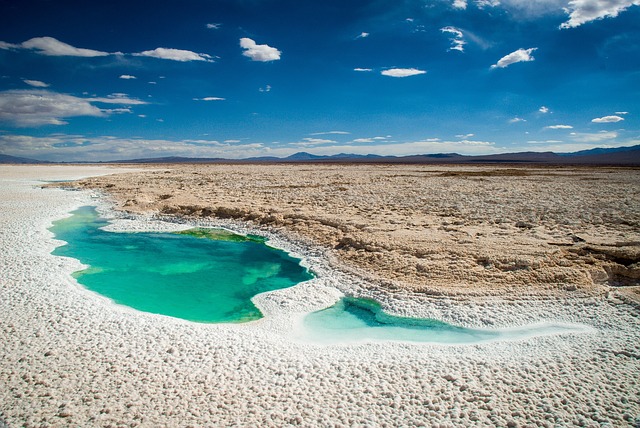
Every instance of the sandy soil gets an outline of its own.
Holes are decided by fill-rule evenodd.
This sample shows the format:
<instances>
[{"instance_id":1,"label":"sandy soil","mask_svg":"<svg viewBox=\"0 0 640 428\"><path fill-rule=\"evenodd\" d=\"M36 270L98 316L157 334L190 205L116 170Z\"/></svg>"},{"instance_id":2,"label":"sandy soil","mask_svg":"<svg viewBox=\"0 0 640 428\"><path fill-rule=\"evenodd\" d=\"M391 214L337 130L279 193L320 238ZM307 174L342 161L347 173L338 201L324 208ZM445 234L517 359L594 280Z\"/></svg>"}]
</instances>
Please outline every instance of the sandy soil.
<instances>
[{"instance_id":1,"label":"sandy soil","mask_svg":"<svg viewBox=\"0 0 640 428\"><path fill-rule=\"evenodd\" d=\"M114 198L119 208L136 213L151 212L195 218L227 218L249 221L298 239L305 239L324 248L339 268L355 272L388 290L407 290L434 295L505 295L512 298L534 295L597 295L608 292L605 285L631 286L640 284L640 169L549 168L448 166L288 165L273 166L245 165L184 166L170 165L166 169L88 179L80 183L81 187L104 190Z\"/></svg>"},{"instance_id":2,"label":"sandy soil","mask_svg":"<svg viewBox=\"0 0 640 428\"><path fill-rule=\"evenodd\" d=\"M470 273L445 291L455 297L408 291L420 287L416 276L390 277L398 288L389 293L386 285L334 266L343 265L364 270L356 249L335 246L346 236L368 236L355 224L338 238L320 238L323 232L334 237L341 228L320 223L313 241L311 218L294 231L302 240L290 240L283 223L266 223L258 228L239 220L195 217L189 224L158 221L147 215L131 219L122 218L89 193L41 187L43 180L68 179L114 172L105 168L0 167L0 359L0 421L12 426L123 426L446 426L633 426L640 423L640 314L637 307L603 285L566 281L520 294L518 282L509 289L506 282L492 288L488 277L479 279L484 295L460 299L457 293L471 286ZM267 317L257 322L238 325L208 325L134 311L85 290L70 275L81 267L77 261L50 255L58 244L46 228L75 208L98 203L104 215L113 217L112 230L170 230L196 224L222 224L237 230L265 233L273 244L300 256L319 277L295 287L255 297L254 301ZM607 249L590 255L604 269L613 248L627 249L635 231L628 223L637 220L636 172L595 171L603 186L581 186L581 171L563 171L559 182L574 189L574 198L548 191L548 199L570 204L554 206L570 223L553 226L548 213L531 228L518 227L512 223L536 220L525 216L526 201L491 209L491 200L482 190L496 188L536 189L543 176L500 180L491 176L444 177L450 188L479 204L478 208L433 197L447 194L445 187L417 187L411 202L423 198L420 221L435 223L423 229L454 242L460 231L484 230L497 234L477 239L509 243L507 234L534 242L580 275L587 275L579 245ZM391 313L431 316L464 325L522 325L544 321L578 323L592 327L588 333L533 337L525 340L463 346L396 343L360 343L342 346L322 346L296 341L296 324L306 312L328 306L343 293L377 297ZM255 170L263 191L245 189L249 171L240 167L219 167L194 170L151 171L101 178L92 185L108 187L126 203L120 187L129 187L130 199L148 198L151 205L158 189L137 184L138 179L161 182L183 179L185 188L217 182L204 197L226 202L199 201L196 205L231 208L269 205L269 201L311 197L314 192L296 188L280 189L264 178L283 176L287 168ZM364 167L342 185L351 191L314 189L322 194L345 192L344 215L327 201L307 213L341 222L354 218L347 209L355 201L393 200L393 191L356 195L354 190L388 174L409 175L407 183L438 182L442 170L392 170ZM292 174L291 182L315 178L321 183L342 170L324 167ZM451 215L441 218L433 213L448 204L467 214L464 224L454 225ZM409 239L408 231L396 239L403 245L438 246L434 238ZM475 210L499 214L507 222L493 223L471 216ZM188 197L183 193L158 193L165 205L183 210L173 198ZM440 244L440 251L419 259L426 261L456 254L454 249ZM385 218L381 202L371 203L371 218ZM435 290L450 275L438 272L428 286ZM563 245L543 244L537 233L547 233ZM395 223L385 220L376 237L397 236L385 228ZM513 272L485 266L502 279ZM575 264L570 256L557 255L576 245ZM396 271L391 264L389 270L375 270L378 278ZM472 190L485 177L491 185ZM510 255L498 247L488 254ZM209 180L190 181L205 172ZM573 212L600 203L599 209ZM532 261L546 259L530 251ZM575 196L596 195L588 202ZM618 223L612 236L604 233ZM526 253L526 244L513 246ZM624 198L615 201L609 191ZM471 248L488 252L472 242ZM563 291L573 283L576 291ZM568 233L585 240L576 242Z\"/></svg>"}]
</instances>

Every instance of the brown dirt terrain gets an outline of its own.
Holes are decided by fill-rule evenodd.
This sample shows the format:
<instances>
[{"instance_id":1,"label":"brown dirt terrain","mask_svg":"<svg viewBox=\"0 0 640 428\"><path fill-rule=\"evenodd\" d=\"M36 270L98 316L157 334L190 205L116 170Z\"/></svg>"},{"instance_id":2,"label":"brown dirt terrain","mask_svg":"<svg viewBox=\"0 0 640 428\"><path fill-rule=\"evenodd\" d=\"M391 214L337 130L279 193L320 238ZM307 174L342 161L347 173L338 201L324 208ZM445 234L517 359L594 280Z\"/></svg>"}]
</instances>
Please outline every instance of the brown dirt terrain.
<instances>
[{"instance_id":1,"label":"brown dirt terrain","mask_svg":"<svg viewBox=\"0 0 640 428\"><path fill-rule=\"evenodd\" d=\"M479 296L498 295L508 298L604 294L613 287L637 298L640 279L640 169L501 166L346 165L289 165L165 165L145 171L90 178L74 183L80 187L105 191L113 198L117 208L133 213L147 213L200 218L225 218L248 222L325 248L337 267L351 271L374 281L389 291L402 290L448 296Z\"/></svg>"}]
</instances>

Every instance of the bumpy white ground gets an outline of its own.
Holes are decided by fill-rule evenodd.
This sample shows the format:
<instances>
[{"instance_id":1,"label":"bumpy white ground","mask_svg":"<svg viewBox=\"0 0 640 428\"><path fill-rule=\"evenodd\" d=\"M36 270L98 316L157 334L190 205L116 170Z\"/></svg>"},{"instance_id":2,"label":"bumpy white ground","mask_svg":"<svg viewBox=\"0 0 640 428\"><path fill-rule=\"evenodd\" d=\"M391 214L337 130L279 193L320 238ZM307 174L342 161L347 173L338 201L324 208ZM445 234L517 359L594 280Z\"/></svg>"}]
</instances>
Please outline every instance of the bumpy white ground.
<instances>
[{"instance_id":1,"label":"bumpy white ground","mask_svg":"<svg viewBox=\"0 0 640 428\"><path fill-rule=\"evenodd\" d=\"M530 301L507 302L496 298L471 301L436 300L412 295L376 295L391 312L434 317L468 326L512 326L545 321L579 323L594 327L589 333L535 337L520 341L464 346L394 343L364 343L345 346L319 346L295 340L294 322L304 312L328 305L344 293L361 294L359 281L328 270L319 251L273 238L274 244L305 258L305 262L320 275L317 280L255 298L267 317L257 322L239 325L207 325L139 312L115 304L80 287L69 274L80 267L78 262L49 254L59 244L46 228L77 207L97 202L86 193L40 188L41 180L69 179L118 171L99 167L13 167L0 167L0 419L12 426L417 426L634 426L640 419L640 311L614 297L602 300ZM166 227L165 222L116 220L113 229Z\"/></svg>"}]
</instances>

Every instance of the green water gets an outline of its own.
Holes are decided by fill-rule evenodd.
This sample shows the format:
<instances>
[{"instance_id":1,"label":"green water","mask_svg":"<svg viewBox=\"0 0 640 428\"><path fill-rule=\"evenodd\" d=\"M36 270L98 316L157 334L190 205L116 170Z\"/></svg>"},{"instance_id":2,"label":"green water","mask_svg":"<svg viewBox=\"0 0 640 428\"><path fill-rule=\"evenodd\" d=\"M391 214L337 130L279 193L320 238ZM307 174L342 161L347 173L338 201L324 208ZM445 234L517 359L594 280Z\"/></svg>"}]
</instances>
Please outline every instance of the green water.
<instances>
[{"instance_id":1,"label":"green water","mask_svg":"<svg viewBox=\"0 0 640 428\"><path fill-rule=\"evenodd\" d=\"M90 267L74 273L74 277L84 286L109 298L118 303L140 310L200 322L243 322L259 319L263 316L250 299L260 293L289 287L312 278L312 274L284 251L268 247L262 238L253 236L244 237L220 230L196 229L179 233L117 233L100 230L109 223L99 217L94 207L83 207L72 213L71 217L54 222L51 230L57 238L68 243L55 249L53 254L77 259Z\"/></svg>"},{"instance_id":2,"label":"green water","mask_svg":"<svg viewBox=\"0 0 640 428\"><path fill-rule=\"evenodd\" d=\"M499 340L518 340L538 336L584 332L590 330L586 326L556 323L548 323L505 329L475 329L456 326L435 320L392 316L382 311L380 304L372 300L349 298L345 297L329 308L309 314L304 318L302 330L298 335L301 340L323 344L332 344L393 341L400 342L421 342L451 344L466 344L487 342Z\"/></svg>"}]
</instances>

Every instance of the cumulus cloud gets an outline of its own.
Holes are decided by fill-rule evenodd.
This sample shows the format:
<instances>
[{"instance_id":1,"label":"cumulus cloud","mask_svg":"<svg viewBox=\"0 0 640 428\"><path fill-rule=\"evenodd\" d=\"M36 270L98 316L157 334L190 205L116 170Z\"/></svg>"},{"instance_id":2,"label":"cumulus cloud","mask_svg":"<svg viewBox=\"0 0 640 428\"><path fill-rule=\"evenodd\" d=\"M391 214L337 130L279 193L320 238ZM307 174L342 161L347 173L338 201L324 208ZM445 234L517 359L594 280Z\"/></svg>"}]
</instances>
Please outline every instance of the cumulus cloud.
<instances>
[{"instance_id":1,"label":"cumulus cloud","mask_svg":"<svg viewBox=\"0 0 640 428\"><path fill-rule=\"evenodd\" d=\"M625 119L621 117L616 115L609 115L611 116L606 116L598 118L594 118L591 122L596 123L614 123L622 121Z\"/></svg>"},{"instance_id":2,"label":"cumulus cloud","mask_svg":"<svg viewBox=\"0 0 640 428\"><path fill-rule=\"evenodd\" d=\"M160 47L153 50L149 50L133 54L134 56L151 57L161 59L171 60L180 62L199 61L214 62L210 55L202 53L196 53L192 51L186 50L167 48Z\"/></svg>"},{"instance_id":3,"label":"cumulus cloud","mask_svg":"<svg viewBox=\"0 0 640 428\"><path fill-rule=\"evenodd\" d=\"M565 23L561 24L560 28L574 28L589 22L609 17L616 17L621 12L634 5L640 5L640 0L570 0L565 10L569 15L569 19Z\"/></svg>"},{"instance_id":4,"label":"cumulus cloud","mask_svg":"<svg viewBox=\"0 0 640 428\"><path fill-rule=\"evenodd\" d=\"M560 124L558 125L554 125L546 126L545 129L555 130L562 129L573 129L573 126L569 125Z\"/></svg>"},{"instance_id":5,"label":"cumulus cloud","mask_svg":"<svg viewBox=\"0 0 640 428\"><path fill-rule=\"evenodd\" d=\"M202 98L194 98L194 100L199 101L222 101L226 100L225 98L217 97L206 97Z\"/></svg>"},{"instance_id":6,"label":"cumulus cloud","mask_svg":"<svg viewBox=\"0 0 640 428\"><path fill-rule=\"evenodd\" d=\"M137 79L136 76L124 74L119 76L120 79L128 80Z\"/></svg>"},{"instance_id":7,"label":"cumulus cloud","mask_svg":"<svg viewBox=\"0 0 640 428\"><path fill-rule=\"evenodd\" d=\"M495 64L491 66L492 69L499 68L505 68L512 64L520 62L525 62L534 61L535 58L531 55L533 51L537 50L537 48L524 49L521 48L503 57Z\"/></svg>"},{"instance_id":8,"label":"cumulus cloud","mask_svg":"<svg viewBox=\"0 0 640 428\"><path fill-rule=\"evenodd\" d=\"M426 73L426 71L413 68L391 68L393 69L383 70L381 73L382 75L387 76L400 78L405 77L424 74Z\"/></svg>"},{"instance_id":9,"label":"cumulus cloud","mask_svg":"<svg viewBox=\"0 0 640 428\"><path fill-rule=\"evenodd\" d=\"M545 106L541 106L538 111L541 113L545 114L550 112L549 108Z\"/></svg>"},{"instance_id":10,"label":"cumulus cloud","mask_svg":"<svg viewBox=\"0 0 640 428\"><path fill-rule=\"evenodd\" d=\"M453 7L457 9L461 9L463 10L467 8L467 0L454 0L452 4Z\"/></svg>"},{"instance_id":11,"label":"cumulus cloud","mask_svg":"<svg viewBox=\"0 0 640 428\"><path fill-rule=\"evenodd\" d=\"M50 85L44 82L36 80L24 79L23 78L23 82L31 86L41 88L45 88L50 86Z\"/></svg>"},{"instance_id":12,"label":"cumulus cloud","mask_svg":"<svg viewBox=\"0 0 640 428\"><path fill-rule=\"evenodd\" d=\"M43 90L12 90L0 92L0 121L19 127L34 127L46 125L66 125L65 118L82 116L97 117L105 117L112 113L119 113L130 112L130 109L102 109L91 103L98 103L126 105L147 104L141 101L122 96L118 94L104 98L81 98L70 95Z\"/></svg>"},{"instance_id":13,"label":"cumulus cloud","mask_svg":"<svg viewBox=\"0 0 640 428\"><path fill-rule=\"evenodd\" d=\"M252 61L267 62L278 60L280 59L281 53L279 50L266 44L259 45L253 40L249 38L240 38L240 45L244 50L243 55L250 58Z\"/></svg>"},{"instance_id":14,"label":"cumulus cloud","mask_svg":"<svg viewBox=\"0 0 640 428\"><path fill-rule=\"evenodd\" d=\"M447 26L440 29L440 31L444 33L448 33L452 35L450 38L451 46L448 50L456 50L464 53L464 46L466 43L464 39L464 35L460 29L451 26Z\"/></svg>"},{"instance_id":15,"label":"cumulus cloud","mask_svg":"<svg viewBox=\"0 0 640 428\"><path fill-rule=\"evenodd\" d=\"M357 39L362 38L366 38L370 36L370 33L367 32L363 32L359 34L356 38Z\"/></svg>"}]
</instances>

